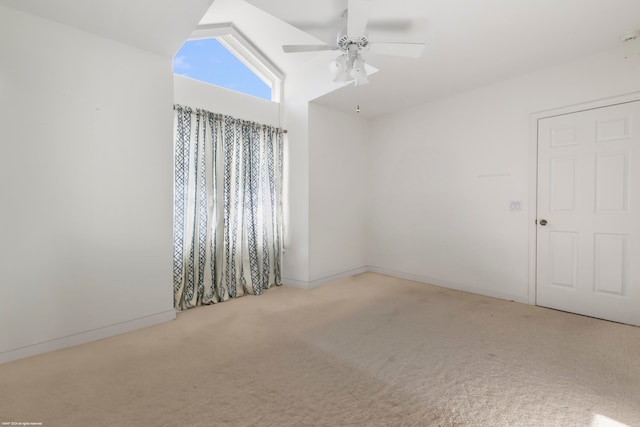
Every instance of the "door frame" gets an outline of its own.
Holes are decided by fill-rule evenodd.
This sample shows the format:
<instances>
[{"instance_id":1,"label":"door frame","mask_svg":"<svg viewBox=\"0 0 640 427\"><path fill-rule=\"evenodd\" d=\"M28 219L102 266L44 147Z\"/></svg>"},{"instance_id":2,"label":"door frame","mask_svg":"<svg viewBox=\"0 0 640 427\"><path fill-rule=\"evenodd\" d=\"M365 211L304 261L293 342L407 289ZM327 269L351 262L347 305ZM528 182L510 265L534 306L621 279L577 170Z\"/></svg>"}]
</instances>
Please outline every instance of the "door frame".
<instances>
[{"instance_id":1,"label":"door frame","mask_svg":"<svg viewBox=\"0 0 640 427\"><path fill-rule=\"evenodd\" d=\"M529 269L528 300L529 304L536 305L537 267L537 224L536 224L538 205L538 121L542 119L589 110L637 101L640 101L640 92L633 92L627 94L610 97L536 112L530 114L529 149L529 189L528 206L530 206L528 218L529 223L528 232Z\"/></svg>"}]
</instances>

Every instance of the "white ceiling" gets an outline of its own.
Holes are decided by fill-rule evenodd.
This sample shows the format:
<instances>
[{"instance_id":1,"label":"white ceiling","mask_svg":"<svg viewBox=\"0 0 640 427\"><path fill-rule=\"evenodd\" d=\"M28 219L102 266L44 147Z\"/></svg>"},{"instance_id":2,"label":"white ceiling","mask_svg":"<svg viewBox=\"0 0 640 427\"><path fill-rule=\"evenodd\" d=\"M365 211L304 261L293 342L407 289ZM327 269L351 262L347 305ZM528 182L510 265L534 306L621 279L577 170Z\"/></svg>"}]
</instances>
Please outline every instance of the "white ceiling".
<instances>
[{"instance_id":1,"label":"white ceiling","mask_svg":"<svg viewBox=\"0 0 640 427\"><path fill-rule=\"evenodd\" d=\"M307 61L313 58L316 54L289 55L284 53L281 46L289 40L293 40L297 43L319 43L320 41L308 34L292 26L278 18L242 0L216 0L200 21L200 25L232 23L262 54L268 58L282 71L286 74L291 73Z\"/></svg>"},{"instance_id":2,"label":"white ceiling","mask_svg":"<svg viewBox=\"0 0 640 427\"><path fill-rule=\"evenodd\" d=\"M91 33L163 55L173 56L193 30L198 21L209 7L213 0L0 0L0 5L23 11L33 15L69 26Z\"/></svg>"},{"instance_id":3,"label":"white ceiling","mask_svg":"<svg viewBox=\"0 0 640 427\"><path fill-rule=\"evenodd\" d=\"M441 97L618 47L621 36L631 30L640 29L640 0L371 0L374 4L370 22L399 19L413 24L401 32L385 32L370 30L370 41L396 41L423 42L427 45L423 57L418 60L368 55L366 61L381 71L370 77L370 84L361 87L359 96L363 116L373 117ZM347 5L347 0L246 0L251 4L286 22L308 29L325 42L333 42L329 33L320 31L323 25L335 23ZM354 111L354 87L348 86L317 99L322 104L347 111ZM259 29L269 36L270 42L277 44L295 44L300 41L286 39L278 43L274 42L276 27L269 25ZM262 46L262 39L254 38L255 42ZM275 51L280 46L268 46Z\"/></svg>"},{"instance_id":4,"label":"white ceiling","mask_svg":"<svg viewBox=\"0 0 640 427\"><path fill-rule=\"evenodd\" d=\"M370 84L360 87L360 103L363 116L374 117L427 101L593 54L620 46L620 36L631 30L640 30L640 0L372 0L373 8L370 22L399 21L405 28L401 32L370 29L370 39L375 42L392 41L425 42L427 47L422 58L414 59L368 55L366 61L381 71L370 77ZM292 54L284 54L280 45L333 42L340 16L348 4L346 0L51 0L0 0L0 4L164 55L173 55L194 30L199 18L201 24L231 22L285 73L291 73L319 56L331 59L332 52ZM355 88L351 85L316 99L321 104L352 112L354 107Z\"/></svg>"}]
</instances>

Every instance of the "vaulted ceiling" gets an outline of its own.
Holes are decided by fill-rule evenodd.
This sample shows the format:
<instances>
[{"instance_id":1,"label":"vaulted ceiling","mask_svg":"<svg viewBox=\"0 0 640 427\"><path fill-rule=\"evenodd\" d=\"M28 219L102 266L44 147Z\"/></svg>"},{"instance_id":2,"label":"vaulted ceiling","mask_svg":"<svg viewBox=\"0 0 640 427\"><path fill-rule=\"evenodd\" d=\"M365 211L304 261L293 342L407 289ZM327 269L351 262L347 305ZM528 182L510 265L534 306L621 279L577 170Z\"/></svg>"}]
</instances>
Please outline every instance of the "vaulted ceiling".
<instances>
[{"instance_id":1,"label":"vaulted ceiling","mask_svg":"<svg viewBox=\"0 0 640 427\"><path fill-rule=\"evenodd\" d=\"M91 33L163 55L173 56L193 30L198 21L211 5L214 0L40 0L0 0L0 5L7 6L18 10Z\"/></svg>"},{"instance_id":2,"label":"vaulted ceiling","mask_svg":"<svg viewBox=\"0 0 640 427\"><path fill-rule=\"evenodd\" d=\"M406 41L427 43L425 53L419 60L368 55L366 61L381 71L370 77L370 84L361 87L359 96L363 115L376 116L436 98L467 90L621 46L620 37L632 30L640 30L640 0L371 0L373 4L371 21L409 21L410 25L402 26L400 31L383 31L371 29L369 38L373 41ZM347 0L247 0L248 2L289 23L311 32L324 41L339 29L336 25L338 18L347 6ZM318 103L353 112L354 96L353 87L345 87L322 97Z\"/></svg>"},{"instance_id":3,"label":"vaulted ceiling","mask_svg":"<svg viewBox=\"0 0 640 427\"><path fill-rule=\"evenodd\" d=\"M425 54L419 59L366 55L366 61L381 71L370 77L370 83L359 88L363 116L374 117L413 105L615 48L621 46L620 37L631 30L640 30L640 0L370 0L373 4L371 21L396 21L399 25L369 31L371 41L405 41L426 43ZM164 55L173 55L198 24L223 23L231 22L285 73L290 73L319 57L326 58L326 63L336 54L331 52L292 54L283 54L281 45L332 42L339 29L340 16L347 6L347 0L88 0L0 0L0 4ZM352 85L345 87L336 84L336 90L315 100L321 104L353 112L354 90Z\"/></svg>"}]
</instances>

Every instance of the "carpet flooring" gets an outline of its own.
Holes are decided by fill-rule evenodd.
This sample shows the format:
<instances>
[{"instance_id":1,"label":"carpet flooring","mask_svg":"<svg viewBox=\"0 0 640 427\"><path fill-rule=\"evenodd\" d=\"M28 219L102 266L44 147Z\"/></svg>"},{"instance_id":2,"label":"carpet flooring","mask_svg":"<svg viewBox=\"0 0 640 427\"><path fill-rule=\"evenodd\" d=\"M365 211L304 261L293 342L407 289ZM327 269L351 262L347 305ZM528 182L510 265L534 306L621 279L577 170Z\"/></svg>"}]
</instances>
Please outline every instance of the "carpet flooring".
<instances>
[{"instance_id":1,"label":"carpet flooring","mask_svg":"<svg viewBox=\"0 0 640 427\"><path fill-rule=\"evenodd\" d=\"M46 426L611 426L640 426L640 328L368 273L306 291L287 287L273 288L260 297L252 296L182 312L175 321L99 341L0 365L0 424L37 423Z\"/></svg>"}]
</instances>

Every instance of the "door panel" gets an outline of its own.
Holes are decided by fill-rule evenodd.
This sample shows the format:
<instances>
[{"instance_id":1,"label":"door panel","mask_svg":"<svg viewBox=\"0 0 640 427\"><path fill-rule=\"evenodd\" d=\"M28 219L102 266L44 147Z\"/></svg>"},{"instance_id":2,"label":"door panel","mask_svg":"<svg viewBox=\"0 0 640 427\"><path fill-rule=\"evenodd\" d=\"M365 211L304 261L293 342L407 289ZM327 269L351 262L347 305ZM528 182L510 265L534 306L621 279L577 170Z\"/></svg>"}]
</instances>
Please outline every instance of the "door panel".
<instances>
[{"instance_id":1,"label":"door panel","mask_svg":"<svg viewBox=\"0 0 640 427\"><path fill-rule=\"evenodd\" d=\"M573 157L567 157L563 158L552 158L550 169L549 190L551 194L551 201L549 210L552 212L570 212L575 211L575 205L577 189L576 186L576 166L577 158Z\"/></svg>"},{"instance_id":2,"label":"door panel","mask_svg":"<svg viewBox=\"0 0 640 427\"><path fill-rule=\"evenodd\" d=\"M551 284L557 286L562 286L570 288L575 288L577 283L578 241L578 234L571 232L549 232L549 253L551 264Z\"/></svg>"},{"instance_id":3,"label":"door panel","mask_svg":"<svg viewBox=\"0 0 640 427\"><path fill-rule=\"evenodd\" d=\"M596 234L595 239L595 246L594 269L595 273L594 282L595 284L594 288L595 292L601 292L621 296L626 296L626 273L628 269L627 255L627 248L628 236L622 235L600 234Z\"/></svg>"},{"instance_id":4,"label":"door panel","mask_svg":"<svg viewBox=\"0 0 640 427\"><path fill-rule=\"evenodd\" d=\"M537 227L537 268L536 301L538 305L636 325L640 325L640 205L640 101L621 104L538 120L538 220L545 219L548 223Z\"/></svg>"},{"instance_id":5,"label":"door panel","mask_svg":"<svg viewBox=\"0 0 640 427\"><path fill-rule=\"evenodd\" d=\"M628 153L599 153L596 157L596 213L612 213L627 214L628 212Z\"/></svg>"}]
</instances>

